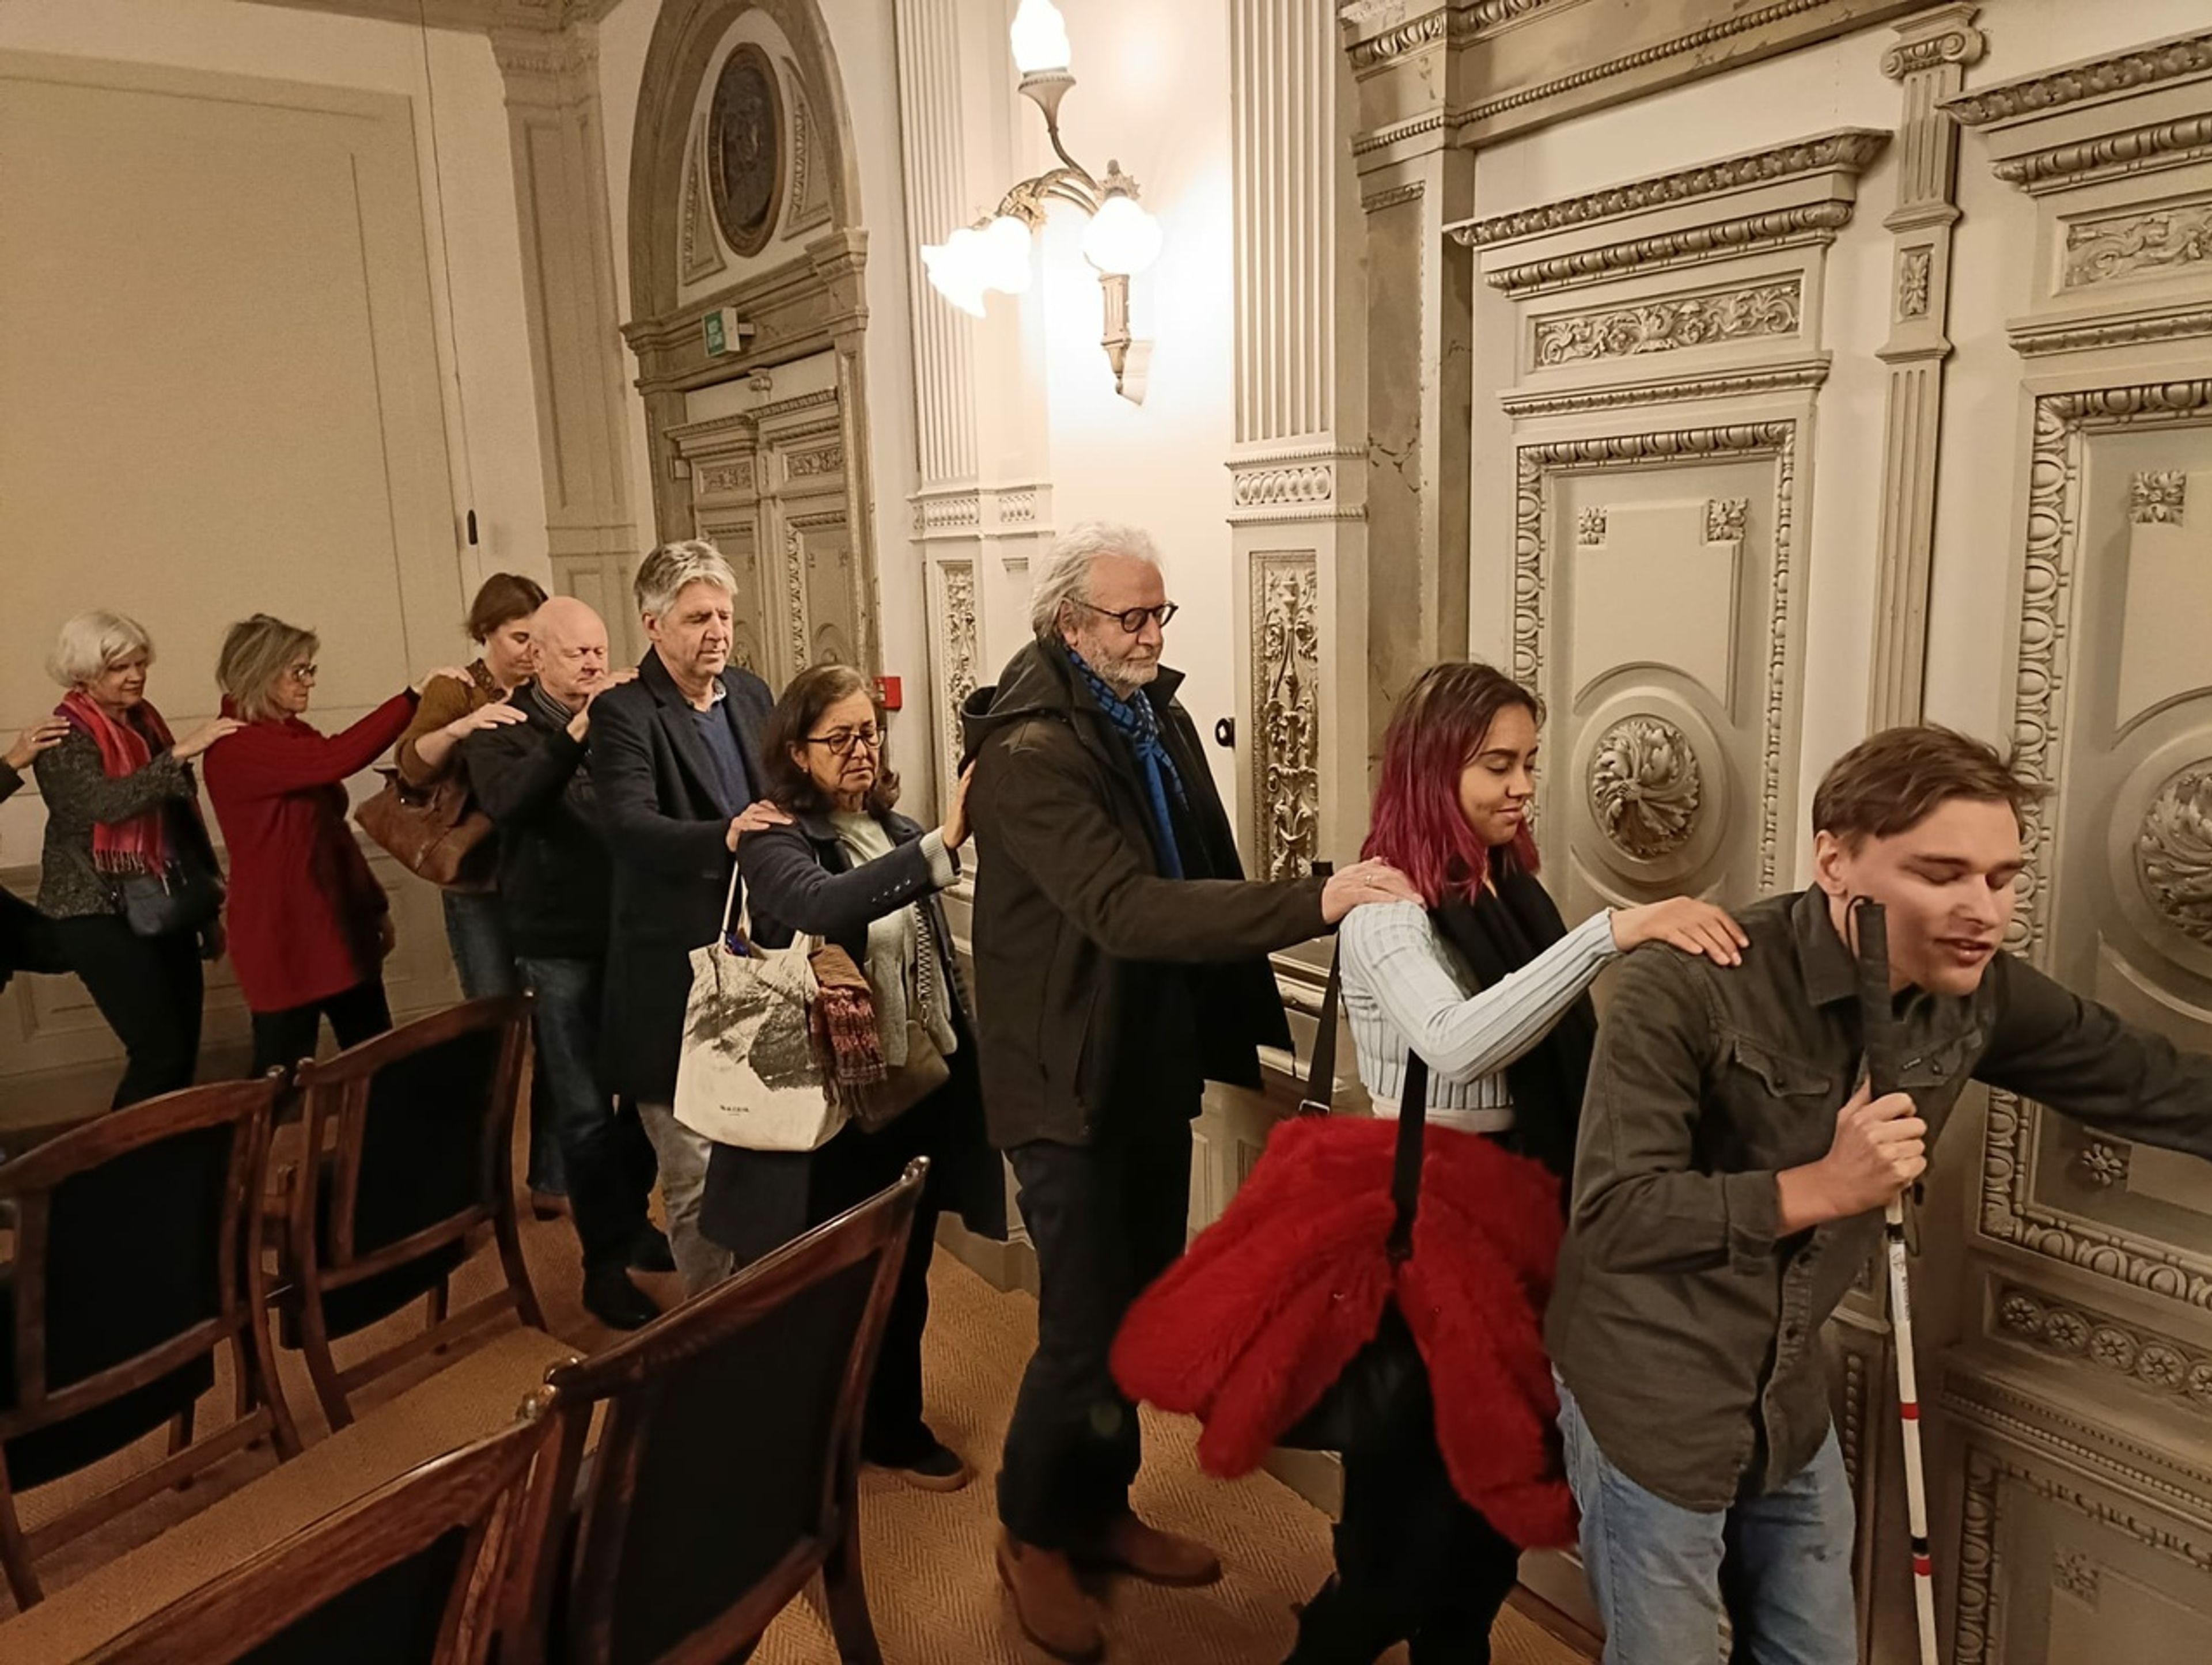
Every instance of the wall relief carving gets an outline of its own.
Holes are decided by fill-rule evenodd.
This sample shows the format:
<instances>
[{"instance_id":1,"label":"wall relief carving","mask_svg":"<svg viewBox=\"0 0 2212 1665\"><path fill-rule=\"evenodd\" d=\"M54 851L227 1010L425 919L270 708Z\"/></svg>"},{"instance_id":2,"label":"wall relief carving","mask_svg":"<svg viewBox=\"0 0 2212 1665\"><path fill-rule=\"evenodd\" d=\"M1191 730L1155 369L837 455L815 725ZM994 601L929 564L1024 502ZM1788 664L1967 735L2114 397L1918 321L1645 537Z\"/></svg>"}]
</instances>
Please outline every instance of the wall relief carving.
<instances>
[{"instance_id":1,"label":"wall relief carving","mask_svg":"<svg viewBox=\"0 0 2212 1665\"><path fill-rule=\"evenodd\" d=\"M1601 506L1583 507L1577 513L1577 542L1580 546L1599 546L1603 544L1607 538L1607 517L1606 507Z\"/></svg>"},{"instance_id":2,"label":"wall relief carving","mask_svg":"<svg viewBox=\"0 0 2212 1665\"><path fill-rule=\"evenodd\" d=\"M975 572L971 562L962 562L942 564L940 665L944 729L940 777L949 781L954 763L963 754L961 711L979 684L979 628Z\"/></svg>"},{"instance_id":3,"label":"wall relief carving","mask_svg":"<svg viewBox=\"0 0 2212 1665\"><path fill-rule=\"evenodd\" d=\"M1710 499L1706 505L1705 537L1707 543L1741 542L1747 534L1749 503L1746 498Z\"/></svg>"},{"instance_id":4,"label":"wall relief carving","mask_svg":"<svg viewBox=\"0 0 2212 1665\"><path fill-rule=\"evenodd\" d=\"M1827 243L1852 218L1854 203L1832 200L1617 243L1492 271L1485 281L1515 299L1640 271L1662 270L1694 263L1813 242ZM1452 238L1464 246L1474 245L1474 228L1462 225L1449 228Z\"/></svg>"},{"instance_id":5,"label":"wall relief carving","mask_svg":"<svg viewBox=\"0 0 2212 1665\"><path fill-rule=\"evenodd\" d=\"M1968 1449L1960 1549L1955 1629L1952 1653L1953 1665L1995 1665L2003 1656L1997 1539L2002 1489L2009 1482L2089 1521L2204 1572L2212 1574L2212 1547L2181 1535L2164 1525L2087 1493L2066 1480L2040 1473L1974 1445Z\"/></svg>"},{"instance_id":6,"label":"wall relief carving","mask_svg":"<svg viewBox=\"0 0 2212 1665\"><path fill-rule=\"evenodd\" d=\"M2212 404L2212 380L2200 380L2047 395L2035 401L2028 498L2012 731L2016 738L2016 767L2029 781L2051 787L2062 772L2071 662L2068 649L2079 557L2082 450L2088 433L2148 430L2202 419ZM2160 1241L2058 1212L2033 1195L2033 1121L2028 1104L2010 1093L1991 1090L1984 1127L1981 1231L1991 1237L2201 1308L2212 1309L2212 1273L2202 1260ZM2024 870L2006 947L2039 964L2046 961L2056 830L2048 803L2038 801L2022 810ZM2191 809L2182 811L2180 793L2159 836L2162 864L2173 851L2174 894L2194 899L2191 880L2203 834L2192 788Z\"/></svg>"},{"instance_id":7,"label":"wall relief carving","mask_svg":"<svg viewBox=\"0 0 2212 1665\"><path fill-rule=\"evenodd\" d=\"M2004 83L1948 100L1946 105L1964 125L1972 126L2047 111L2087 99L2096 98L2212 69L2212 31L2113 56L2100 61Z\"/></svg>"},{"instance_id":8,"label":"wall relief carving","mask_svg":"<svg viewBox=\"0 0 2212 1665\"><path fill-rule=\"evenodd\" d=\"M2054 1553L2051 1576L2053 1586L2094 1608L2100 1598L2100 1565L2091 1558L2078 1551L2061 1550Z\"/></svg>"},{"instance_id":9,"label":"wall relief carving","mask_svg":"<svg viewBox=\"0 0 2212 1665\"><path fill-rule=\"evenodd\" d=\"M2212 1355L2172 1339L2102 1315L2084 1311L2014 1285L2002 1287L1996 1307L2002 1334L2070 1362L2091 1364L2170 1398L2200 1413L2212 1414Z\"/></svg>"},{"instance_id":10,"label":"wall relief carving","mask_svg":"<svg viewBox=\"0 0 2212 1665\"><path fill-rule=\"evenodd\" d=\"M1758 884L1772 889L1778 874L1787 700L1795 549L1793 526L1797 427L1786 420L1522 446L1516 452L1512 671L1516 681L1541 688L1547 642L1550 557L1547 544L1547 476L1555 470L1634 470L1722 458L1772 456L1775 464L1771 566L1768 580L1770 605L1760 725Z\"/></svg>"},{"instance_id":11,"label":"wall relief carving","mask_svg":"<svg viewBox=\"0 0 2212 1665\"><path fill-rule=\"evenodd\" d=\"M2159 917L2195 941L2212 945L2212 765L2189 769L2170 780L2159 791L2147 811L2136 841L2136 876L2144 893Z\"/></svg>"},{"instance_id":12,"label":"wall relief carving","mask_svg":"<svg viewBox=\"0 0 2212 1665\"><path fill-rule=\"evenodd\" d=\"M1897 314L1900 319L1925 317L1929 307L1933 252L1929 247L1908 247L1901 252L1899 268Z\"/></svg>"},{"instance_id":13,"label":"wall relief carving","mask_svg":"<svg viewBox=\"0 0 2212 1665\"><path fill-rule=\"evenodd\" d=\"M1303 877L1319 852L1319 665L1318 568L1314 556L1255 556L1252 614L1252 708L1258 719L1256 812L1261 876L1271 879Z\"/></svg>"},{"instance_id":14,"label":"wall relief carving","mask_svg":"<svg viewBox=\"0 0 2212 1665\"><path fill-rule=\"evenodd\" d=\"M2184 524L2187 476L2184 471L2147 471L2136 473L2130 482L2130 518L2135 524Z\"/></svg>"},{"instance_id":15,"label":"wall relief carving","mask_svg":"<svg viewBox=\"0 0 2212 1665\"><path fill-rule=\"evenodd\" d=\"M2127 1147L2092 1139L2077 1158L2087 1182L2102 1188L2124 1185L2130 1171L2130 1164Z\"/></svg>"},{"instance_id":16,"label":"wall relief carving","mask_svg":"<svg viewBox=\"0 0 2212 1665\"><path fill-rule=\"evenodd\" d=\"M1795 279L1662 301L1537 319L1534 325L1535 364L1547 368L1705 346L1730 340L1795 335L1800 329L1801 283Z\"/></svg>"},{"instance_id":17,"label":"wall relief carving","mask_svg":"<svg viewBox=\"0 0 2212 1665\"><path fill-rule=\"evenodd\" d=\"M786 465L787 477L793 478L814 477L837 474L844 467L845 455L842 446L830 446L811 450L793 452L787 456Z\"/></svg>"},{"instance_id":18,"label":"wall relief carving","mask_svg":"<svg viewBox=\"0 0 2212 1665\"><path fill-rule=\"evenodd\" d=\"M1597 825L1622 852L1638 860L1656 860L1684 847L1693 832L1705 793L1702 773L1692 744L1680 728L1656 716L1640 715L1616 722L1596 742L1590 764L1587 793Z\"/></svg>"},{"instance_id":19,"label":"wall relief carving","mask_svg":"<svg viewBox=\"0 0 2212 1665\"><path fill-rule=\"evenodd\" d=\"M2063 288L2072 289L2149 274L2162 273L2212 260L2212 203L2075 222L2068 227Z\"/></svg>"}]
</instances>

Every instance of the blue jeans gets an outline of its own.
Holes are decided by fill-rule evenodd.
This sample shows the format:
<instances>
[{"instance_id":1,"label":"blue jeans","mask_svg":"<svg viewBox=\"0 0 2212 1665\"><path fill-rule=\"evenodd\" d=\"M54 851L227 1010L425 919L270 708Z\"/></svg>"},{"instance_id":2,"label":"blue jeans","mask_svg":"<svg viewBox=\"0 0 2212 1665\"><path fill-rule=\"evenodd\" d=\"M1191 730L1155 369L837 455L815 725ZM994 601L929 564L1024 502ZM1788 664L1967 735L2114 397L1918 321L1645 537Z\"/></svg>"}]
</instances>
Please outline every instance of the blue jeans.
<instances>
[{"instance_id":1,"label":"blue jeans","mask_svg":"<svg viewBox=\"0 0 2212 1665\"><path fill-rule=\"evenodd\" d=\"M653 1176L653 1155L635 1115L623 1115L600 1085L598 1069L605 964L599 960L525 957L518 963L520 975L533 996L533 1029L541 1124L556 1137L569 1182L573 1218L587 1269L625 1265L647 1218L647 1201Z\"/></svg>"},{"instance_id":2,"label":"blue jeans","mask_svg":"<svg viewBox=\"0 0 2212 1665\"><path fill-rule=\"evenodd\" d=\"M1568 1474L1582 1516L1579 1540L1587 1576L1606 1631L1605 1665L1704 1665L1719 1660L1723 1611L1733 1626L1735 1665L1856 1665L1858 1656L1850 1571L1856 1512L1833 1430L1811 1462L1772 1493L1741 1499L1725 1512L1683 1509L1644 1489L1604 1455L1563 1383L1559 1419Z\"/></svg>"},{"instance_id":3,"label":"blue jeans","mask_svg":"<svg viewBox=\"0 0 2212 1665\"><path fill-rule=\"evenodd\" d=\"M446 890L441 893L447 937L464 999L470 1000L520 994L526 985L507 935L497 893ZM530 1141L526 1182L532 1192L565 1196L568 1189L552 1111L542 1083L534 1085L530 1115Z\"/></svg>"}]
</instances>

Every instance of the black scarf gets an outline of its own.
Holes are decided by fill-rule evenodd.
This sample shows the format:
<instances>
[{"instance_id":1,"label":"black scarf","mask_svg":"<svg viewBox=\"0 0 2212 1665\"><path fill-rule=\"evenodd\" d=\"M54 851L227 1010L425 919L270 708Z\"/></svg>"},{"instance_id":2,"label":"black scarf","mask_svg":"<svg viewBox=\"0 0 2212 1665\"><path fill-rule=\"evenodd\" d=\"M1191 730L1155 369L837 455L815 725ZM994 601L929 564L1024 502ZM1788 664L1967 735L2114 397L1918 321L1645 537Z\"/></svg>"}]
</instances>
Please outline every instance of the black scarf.
<instances>
[{"instance_id":1,"label":"black scarf","mask_svg":"<svg viewBox=\"0 0 2212 1665\"><path fill-rule=\"evenodd\" d=\"M1586 994L1566 1009L1542 1040L1505 1070L1515 1109L1516 1143L1564 1181L1571 1174L1577 1133L1596 1030L1595 1006ZM1480 984L1487 988L1528 963L1566 934L1561 916L1547 891L1535 879L1499 860L1492 868L1495 893L1483 892L1477 901L1449 901L1431 915L1437 930L1463 957Z\"/></svg>"}]
</instances>

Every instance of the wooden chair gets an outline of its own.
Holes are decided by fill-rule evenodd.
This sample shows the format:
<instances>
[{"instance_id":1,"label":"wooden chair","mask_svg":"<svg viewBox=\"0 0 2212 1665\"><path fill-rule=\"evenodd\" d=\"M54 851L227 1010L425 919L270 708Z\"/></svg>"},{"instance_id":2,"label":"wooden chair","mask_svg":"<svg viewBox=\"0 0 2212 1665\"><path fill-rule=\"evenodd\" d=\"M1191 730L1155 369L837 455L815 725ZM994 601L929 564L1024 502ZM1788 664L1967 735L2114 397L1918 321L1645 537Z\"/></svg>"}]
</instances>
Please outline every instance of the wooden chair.
<instances>
[{"instance_id":1,"label":"wooden chair","mask_svg":"<svg viewBox=\"0 0 2212 1665\"><path fill-rule=\"evenodd\" d=\"M413 1023L298 1070L302 1156L287 1175L287 1215L277 1302L283 1345L302 1350L320 1403L334 1431L352 1421L349 1395L366 1382L429 1351L440 1349L511 1308L532 1328L546 1327L522 1256L513 1194L510 1144L515 1111L526 1086L530 1034L527 998L503 997L471 1002ZM341 1370L331 1344L369 1327L419 1297L428 1303L425 1329ZM487 1227L495 1242L506 1282L499 1291L457 1314L448 1312L449 1279Z\"/></svg>"},{"instance_id":2,"label":"wooden chair","mask_svg":"<svg viewBox=\"0 0 2212 1665\"><path fill-rule=\"evenodd\" d=\"M520 1659L574 1665L694 1665L745 1659L776 1614L819 1571L841 1657L850 1665L881 1665L862 1580L857 1494L862 1407L928 1164L917 1158L893 1188L807 1234L600 1353L556 1370L549 1376L561 1425L552 1497L573 1495L594 1413L604 1407L599 1441L573 1534L544 1534L540 1565L508 1617Z\"/></svg>"},{"instance_id":3,"label":"wooden chair","mask_svg":"<svg viewBox=\"0 0 2212 1665\"><path fill-rule=\"evenodd\" d=\"M550 1395L541 1389L524 1407L524 1419L475 1443L431 1460L155 1613L84 1659L83 1665L218 1665L249 1658L258 1665L477 1665L489 1657L507 1567L538 1559L533 1534L544 1530L552 1512L535 1502L532 1481L550 1483L550 1424L542 1414Z\"/></svg>"},{"instance_id":4,"label":"wooden chair","mask_svg":"<svg viewBox=\"0 0 2212 1665\"><path fill-rule=\"evenodd\" d=\"M277 1381L265 1317L259 1194L280 1076L191 1088L117 1111L0 1165L0 1197L15 1210L14 1257L0 1280L0 1563L20 1607L42 1599L33 1559L265 1436L272 1437L280 1459L298 1455L300 1441ZM172 1429L168 1456L27 1535L21 1528L15 1494L78 1470L132 1443L167 1423ZM232 1350L239 1413L218 1435L193 1441L195 1401L213 1385L215 1354L227 1344Z\"/></svg>"}]
</instances>

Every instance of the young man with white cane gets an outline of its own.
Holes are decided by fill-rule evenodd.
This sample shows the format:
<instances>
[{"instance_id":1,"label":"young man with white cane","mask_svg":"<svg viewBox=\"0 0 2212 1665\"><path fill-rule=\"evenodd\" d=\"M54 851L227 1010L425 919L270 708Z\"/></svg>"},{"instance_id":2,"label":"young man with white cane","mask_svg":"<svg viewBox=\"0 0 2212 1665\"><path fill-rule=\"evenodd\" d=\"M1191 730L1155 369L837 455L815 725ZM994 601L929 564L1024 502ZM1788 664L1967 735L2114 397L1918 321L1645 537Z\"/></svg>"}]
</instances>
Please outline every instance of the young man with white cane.
<instances>
[{"instance_id":1,"label":"young man with white cane","mask_svg":"<svg viewBox=\"0 0 2212 1665\"><path fill-rule=\"evenodd\" d=\"M1738 913L1750 942L1741 967L1638 952L1620 967L1593 1061L1577 1154L1571 1213L1547 1332L1562 1388L1560 1419L1593 1591L1607 1631L1606 1665L1673 1665L1717 1657L1723 1613L1733 1624L1735 1659L1756 1665L1856 1665L1850 1571L1854 1515L1830 1413L1819 1333L1882 1238L1882 1214L1917 1178L1967 1081L1978 1079L2140 1141L2212 1158L2212 1060L2183 1054L2001 951L2021 863L2020 814L2037 792L1988 745L1938 727L1911 727L1874 735L1837 763L1815 794L1815 887ZM1862 900L1883 906L1893 1027L1870 1036L1861 1013L1851 910ZM1867 1083L1870 1038L1895 1080Z\"/></svg>"}]
</instances>

